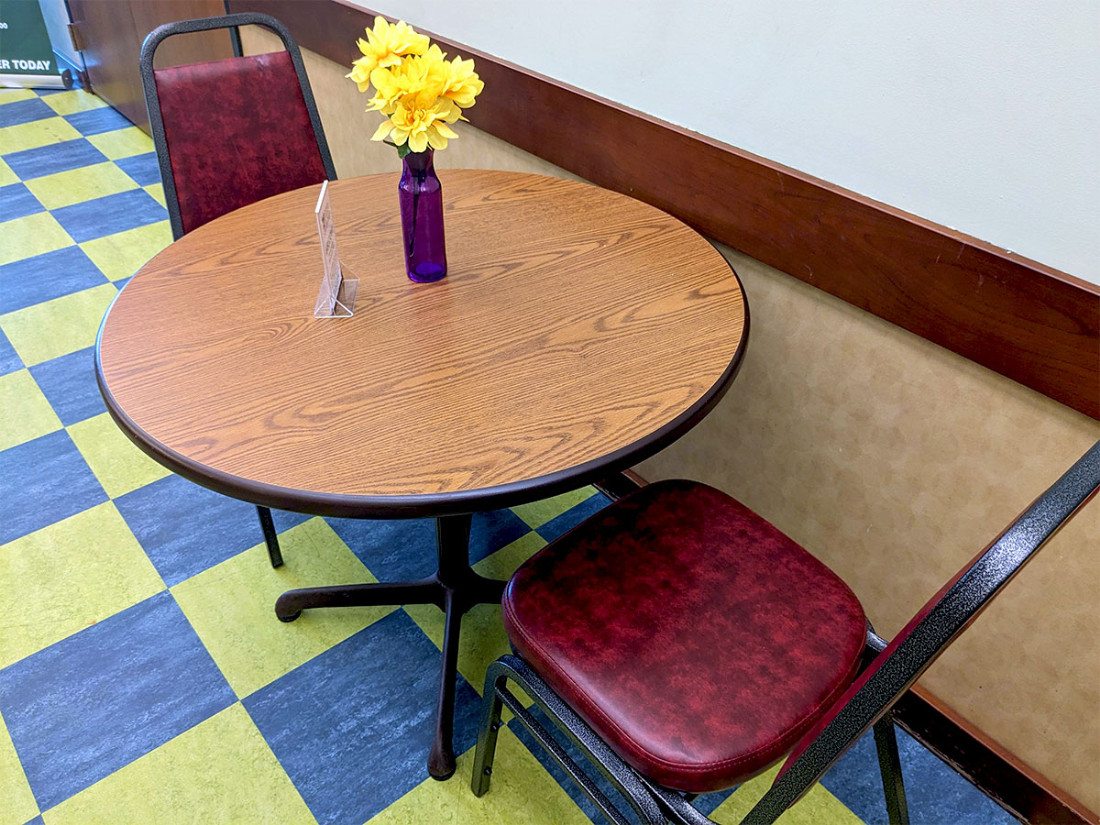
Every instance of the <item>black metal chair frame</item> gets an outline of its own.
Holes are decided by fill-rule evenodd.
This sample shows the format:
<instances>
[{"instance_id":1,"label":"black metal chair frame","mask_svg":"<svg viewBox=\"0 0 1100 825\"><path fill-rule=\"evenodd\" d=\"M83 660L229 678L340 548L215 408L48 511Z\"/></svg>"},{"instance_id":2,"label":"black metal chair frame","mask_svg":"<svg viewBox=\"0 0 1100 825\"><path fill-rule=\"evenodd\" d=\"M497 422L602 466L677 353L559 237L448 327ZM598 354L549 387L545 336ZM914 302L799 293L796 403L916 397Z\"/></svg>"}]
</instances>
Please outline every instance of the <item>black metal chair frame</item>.
<instances>
[{"instance_id":1,"label":"black metal chair frame","mask_svg":"<svg viewBox=\"0 0 1100 825\"><path fill-rule=\"evenodd\" d=\"M851 745L869 729L873 728L891 825L908 825L909 819L891 710L904 693L1036 552L1100 489L1100 446L1099 441L1021 514L966 570L804 750L742 820L742 825L771 824L813 786ZM670 821L684 825L715 824L690 804L693 797L652 783L624 762L521 658L508 654L487 669L480 729L472 780L472 791L479 797L488 791L502 709L505 705L614 825L630 825L626 817L507 687L509 681L519 685L624 798L643 823L654 825ZM865 668L888 646L869 626L864 661Z\"/></svg>"},{"instance_id":2,"label":"black metal chair frame","mask_svg":"<svg viewBox=\"0 0 1100 825\"><path fill-rule=\"evenodd\" d=\"M225 28L229 30L234 56L241 57L243 53L238 27L245 25L259 25L276 34L289 54L296 72L326 175L329 180L336 180L336 173L299 48L289 31L281 22L266 14L248 12L174 22L162 25L150 32L143 44L140 57L140 71L153 141L155 146L173 237L175 241L184 235L181 212L171 164L154 71L154 59L157 48L167 38L178 35ZM277 568L284 563L270 508L257 504L257 511L272 567Z\"/></svg>"}]
</instances>

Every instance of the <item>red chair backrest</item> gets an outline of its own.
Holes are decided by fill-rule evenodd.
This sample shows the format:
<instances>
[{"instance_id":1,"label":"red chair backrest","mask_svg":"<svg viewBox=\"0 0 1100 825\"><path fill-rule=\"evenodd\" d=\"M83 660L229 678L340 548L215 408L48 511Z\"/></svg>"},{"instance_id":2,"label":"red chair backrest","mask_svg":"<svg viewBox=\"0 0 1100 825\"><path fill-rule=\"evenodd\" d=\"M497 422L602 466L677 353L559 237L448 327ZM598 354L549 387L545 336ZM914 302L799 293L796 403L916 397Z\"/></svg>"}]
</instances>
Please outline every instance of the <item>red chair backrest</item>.
<instances>
[{"instance_id":1,"label":"red chair backrest","mask_svg":"<svg viewBox=\"0 0 1100 825\"><path fill-rule=\"evenodd\" d=\"M326 180L325 168L295 69L287 51L158 69L154 73L183 232L187 233L223 214L265 198Z\"/></svg>"}]
</instances>

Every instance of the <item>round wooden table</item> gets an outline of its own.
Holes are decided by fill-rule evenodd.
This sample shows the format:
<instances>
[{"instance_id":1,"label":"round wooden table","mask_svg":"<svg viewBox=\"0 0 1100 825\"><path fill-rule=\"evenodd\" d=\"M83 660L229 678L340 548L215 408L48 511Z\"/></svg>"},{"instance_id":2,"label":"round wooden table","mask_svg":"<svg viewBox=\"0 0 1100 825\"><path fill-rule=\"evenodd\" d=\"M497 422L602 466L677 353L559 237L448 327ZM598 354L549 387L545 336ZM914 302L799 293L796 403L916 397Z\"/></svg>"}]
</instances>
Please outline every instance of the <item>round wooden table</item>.
<instances>
[{"instance_id":1,"label":"round wooden table","mask_svg":"<svg viewBox=\"0 0 1100 825\"><path fill-rule=\"evenodd\" d=\"M707 241L678 220L648 205L598 187L555 178L495 171L453 170L442 173L449 274L437 284L413 284L404 275L395 174L331 182L329 188L345 276L360 278L354 318L312 318L323 271L314 213L319 186L289 192L230 213L183 236L150 261L120 293L102 324L96 351L97 376L109 411L126 434L149 455L195 483L257 504L331 517L437 517L440 572L423 581L290 591L279 599L276 612L285 621L314 606L435 603L447 612L436 737L429 760L430 774L443 779L455 770L450 737L460 616L474 604L499 600L503 583L482 578L469 568L467 549L471 513L554 495L598 480L648 457L687 431L719 401L739 367L749 326L742 288L727 262Z\"/></svg>"}]
</instances>

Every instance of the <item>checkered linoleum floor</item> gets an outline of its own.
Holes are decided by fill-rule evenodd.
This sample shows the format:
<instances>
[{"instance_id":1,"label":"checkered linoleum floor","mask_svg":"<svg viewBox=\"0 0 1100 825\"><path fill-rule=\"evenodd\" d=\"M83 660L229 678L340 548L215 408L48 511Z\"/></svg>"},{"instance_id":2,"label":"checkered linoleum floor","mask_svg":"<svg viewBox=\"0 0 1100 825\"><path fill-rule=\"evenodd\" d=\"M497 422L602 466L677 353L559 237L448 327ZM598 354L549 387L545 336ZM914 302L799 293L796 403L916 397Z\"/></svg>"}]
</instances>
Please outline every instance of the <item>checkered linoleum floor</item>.
<instances>
[{"instance_id":1,"label":"checkered linoleum floor","mask_svg":"<svg viewBox=\"0 0 1100 825\"><path fill-rule=\"evenodd\" d=\"M443 623L432 606L314 611L291 625L275 620L273 602L283 590L316 584L411 578L430 572L435 553L431 521L355 521L275 514L287 564L277 572L269 567L254 509L174 477L134 449L109 419L95 386L91 351L100 318L127 278L171 239L151 140L98 99L81 91L0 90L0 768L0 825L115 823L588 823L594 811L520 729L503 733L492 792L479 801L467 789L484 666L507 648L496 607L484 606L467 615L463 629L455 739L460 765L454 780L439 784L425 775ZM607 502L591 488L555 499L475 517L471 554L484 574L505 577L528 555ZM903 733L902 746L914 823L1010 823L1012 819ZM872 743L863 740L783 822L872 823L885 821ZM721 822L736 821L764 788L765 776L729 794L709 795L701 805Z\"/></svg>"}]
</instances>

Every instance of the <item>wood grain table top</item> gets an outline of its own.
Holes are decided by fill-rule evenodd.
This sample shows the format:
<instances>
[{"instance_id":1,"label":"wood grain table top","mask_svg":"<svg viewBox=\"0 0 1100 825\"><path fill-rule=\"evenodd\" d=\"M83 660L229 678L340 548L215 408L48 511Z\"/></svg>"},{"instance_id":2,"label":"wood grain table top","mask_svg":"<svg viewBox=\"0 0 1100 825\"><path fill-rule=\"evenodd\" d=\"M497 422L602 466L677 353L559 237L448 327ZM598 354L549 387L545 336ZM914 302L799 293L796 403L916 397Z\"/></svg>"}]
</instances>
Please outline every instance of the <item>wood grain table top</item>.
<instances>
[{"instance_id":1,"label":"wood grain table top","mask_svg":"<svg viewBox=\"0 0 1100 825\"><path fill-rule=\"evenodd\" d=\"M111 414L131 439L154 458L195 482L255 503L328 515L389 516L440 515L504 506L577 487L650 456L694 425L720 399L740 363L748 329L741 285L723 257L695 231L651 206L588 184L518 173L450 169L442 173L449 276L435 284L412 284L404 274L395 174L336 181L329 186L344 274L360 279L354 318L313 318L323 268L313 211L319 186L290 192L231 213L184 236L151 260L123 289L104 320L97 346L97 375Z\"/></svg>"}]
</instances>

